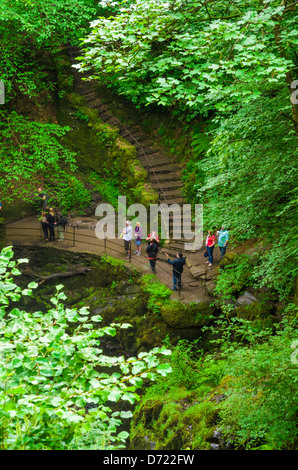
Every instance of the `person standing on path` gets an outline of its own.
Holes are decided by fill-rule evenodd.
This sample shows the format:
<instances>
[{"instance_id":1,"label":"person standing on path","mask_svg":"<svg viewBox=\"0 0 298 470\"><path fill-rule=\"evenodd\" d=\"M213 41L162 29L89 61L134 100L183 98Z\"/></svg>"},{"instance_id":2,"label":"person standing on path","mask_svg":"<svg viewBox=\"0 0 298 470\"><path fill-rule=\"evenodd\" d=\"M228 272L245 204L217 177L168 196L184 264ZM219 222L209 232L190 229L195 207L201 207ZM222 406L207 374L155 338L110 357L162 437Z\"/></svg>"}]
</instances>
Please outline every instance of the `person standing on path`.
<instances>
[{"instance_id":1,"label":"person standing on path","mask_svg":"<svg viewBox=\"0 0 298 470\"><path fill-rule=\"evenodd\" d=\"M217 232L218 238L218 244L220 251L221 255L221 259L223 259L224 254L225 255L229 239L229 233L227 229L226 229L224 225L222 225L221 230Z\"/></svg>"},{"instance_id":2,"label":"person standing on path","mask_svg":"<svg viewBox=\"0 0 298 470\"><path fill-rule=\"evenodd\" d=\"M151 239L153 239L157 245L158 247L159 245L160 240L158 235L157 232L153 231L152 232L152 233L147 236L146 241L149 241L148 246L149 244Z\"/></svg>"},{"instance_id":3,"label":"person standing on path","mask_svg":"<svg viewBox=\"0 0 298 470\"><path fill-rule=\"evenodd\" d=\"M185 258L184 258L182 253L178 252L175 260L171 261L168 254L166 252L165 255L167 257L167 261L173 268L173 286L171 290L176 290L181 289L182 284L181 283L181 278L183 270L183 266L185 265Z\"/></svg>"},{"instance_id":4,"label":"person standing on path","mask_svg":"<svg viewBox=\"0 0 298 470\"><path fill-rule=\"evenodd\" d=\"M55 208L54 212L55 214L55 220L56 220L54 225L57 227L58 235L58 240L59 242L63 242L64 241L64 237L65 225L63 222L63 218L62 213L57 209L59 208Z\"/></svg>"},{"instance_id":5,"label":"person standing on path","mask_svg":"<svg viewBox=\"0 0 298 470\"><path fill-rule=\"evenodd\" d=\"M42 212L40 220L41 220L41 223L44 237L45 241L48 241L49 239L49 228L46 216L46 212Z\"/></svg>"},{"instance_id":6,"label":"person standing on path","mask_svg":"<svg viewBox=\"0 0 298 470\"><path fill-rule=\"evenodd\" d=\"M146 249L146 251L150 265L152 273L156 274L155 273L156 265L157 254L158 252L158 248L157 244L154 239L150 239L149 243Z\"/></svg>"},{"instance_id":7,"label":"person standing on path","mask_svg":"<svg viewBox=\"0 0 298 470\"><path fill-rule=\"evenodd\" d=\"M55 241L55 213L53 209L54 208L50 208L48 213L46 217L47 223L48 221L49 234L50 236L49 241Z\"/></svg>"},{"instance_id":8,"label":"person standing on path","mask_svg":"<svg viewBox=\"0 0 298 470\"><path fill-rule=\"evenodd\" d=\"M126 221L126 225L122 232L124 243L124 248L126 252L126 258L130 258L131 254L131 249L132 231L131 221Z\"/></svg>"},{"instance_id":9,"label":"person standing on path","mask_svg":"<svg viewBox=\"0 0 298 470\"><path fill-rule=\"evenodd\" d=\"M135 242L137 246L137 249L134 253L137 255L141 255L141 243L143 236L143 229L141 226L140 222L138 222L136 223L135 232Z\"/></svg>"},{"instance_id":10,"label":"person standing on path","mask_svg":"<svg viewBox=\"0 0 298 470\"><path fill-rule=\"evenodd\" d=\"M213 262L213 252L215 244L216 237L215 236L211 230L209 230L208 233L206 241L206 246L208 254L209 261L209 265L207 266L212 266Z\"/></svg>"},{"instance_id":11,"label":"person standing on path","mask_svg":"<svg viewBox=\"0 0 298 470\"><path fill-rule=\"evenodd\" d=\"M48 201L48 197L46 193L45 193L41 187L39 187L38 190L38 201L39 209L40 213L45 211L47 207Z\"/></svg>"}]
</instances>

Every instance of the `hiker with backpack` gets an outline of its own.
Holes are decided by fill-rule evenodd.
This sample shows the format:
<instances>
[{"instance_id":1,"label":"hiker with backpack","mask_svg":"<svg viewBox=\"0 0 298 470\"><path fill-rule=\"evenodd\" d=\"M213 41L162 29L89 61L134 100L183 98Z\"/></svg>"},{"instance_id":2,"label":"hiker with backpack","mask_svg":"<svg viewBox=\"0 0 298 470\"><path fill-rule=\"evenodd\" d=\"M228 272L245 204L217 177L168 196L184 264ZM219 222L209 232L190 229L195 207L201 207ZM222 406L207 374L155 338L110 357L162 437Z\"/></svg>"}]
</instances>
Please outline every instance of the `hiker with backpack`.
<instances>
[{"instance_id":1,"label":"hiker with backpack","mask_svg":"<svg viewBox=\"0 0 298 470\"><path fill-rule=\"evenodd\" d=\"M150 239L149 243L146 249L147 256L149 261L152 273L156 274L155 273L156 267L156 263L158 251L158 246L155 239Z\"/></svg>"},{"instance_id":2,"label":"hiker with backpack","mask_svg":"<svg viewBox=\"0 0 298 470\"><path fill-rule=\"evenodd\" d=\"M56 209L55 207L55 224L53 224L57 227L58 235L58 240L59 242L63 242L64 240L64 235L65 227L67 223L67 218L64 216L62 214L57 207Z\"/></svg>"}]
</instances>

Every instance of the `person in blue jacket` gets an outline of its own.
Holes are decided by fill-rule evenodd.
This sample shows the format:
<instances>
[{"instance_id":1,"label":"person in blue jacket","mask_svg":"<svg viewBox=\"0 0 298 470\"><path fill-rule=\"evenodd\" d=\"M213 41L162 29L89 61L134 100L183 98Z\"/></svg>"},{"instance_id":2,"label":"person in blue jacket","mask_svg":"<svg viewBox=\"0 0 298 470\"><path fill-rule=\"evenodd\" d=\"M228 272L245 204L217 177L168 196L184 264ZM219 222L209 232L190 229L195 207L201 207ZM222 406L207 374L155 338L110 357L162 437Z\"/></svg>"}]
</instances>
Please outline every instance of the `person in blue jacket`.
<instances>
[{"instance_id":1,"label":"person in blue jacket","mask_svg":"<svg viewBox=\"0 0 298 470\"><path fill-rule=\"evenodd\" d=\"M220 230L217 232L218 238L218 246L220 250L221 255L221 259L223 258L226 252L227 247L229 240L229 233L225 226L223 224Z\"/></svg>"},{"instance_id":2,"label":"person in blue jacket","mask_svg":"<svg viewBox=\"0 0 298 470\"><path fill-rule=\"evenodd\" d=\"M182 253L178 252L175 259L171 261L168 254L166 252L165 254L167 258L168 263L172 265L173 269L173 288L170 290L176 290L181 289L181 276L183 271L183 267L185 264L185 258L184 258Z\"/></svg>"}]
</instances>

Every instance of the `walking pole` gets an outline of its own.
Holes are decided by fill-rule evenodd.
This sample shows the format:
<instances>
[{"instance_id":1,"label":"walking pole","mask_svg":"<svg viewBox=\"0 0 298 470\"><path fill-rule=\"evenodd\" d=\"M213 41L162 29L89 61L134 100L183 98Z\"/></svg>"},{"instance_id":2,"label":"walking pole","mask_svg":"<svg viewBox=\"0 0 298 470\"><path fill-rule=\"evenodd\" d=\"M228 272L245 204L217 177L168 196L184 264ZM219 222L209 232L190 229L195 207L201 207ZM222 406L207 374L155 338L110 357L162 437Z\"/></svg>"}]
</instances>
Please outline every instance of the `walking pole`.
<instances>
[{"instance_id":1,"label":"walking pole","mask_svg":"<svg viewBox=\"0 0 298 470\"><path fill-rule=\"evenodd\" d=\"M129 261L131 264L131 239L129 242L129 254L130 252L129 257Z\"/></svg>"}]
</instances>

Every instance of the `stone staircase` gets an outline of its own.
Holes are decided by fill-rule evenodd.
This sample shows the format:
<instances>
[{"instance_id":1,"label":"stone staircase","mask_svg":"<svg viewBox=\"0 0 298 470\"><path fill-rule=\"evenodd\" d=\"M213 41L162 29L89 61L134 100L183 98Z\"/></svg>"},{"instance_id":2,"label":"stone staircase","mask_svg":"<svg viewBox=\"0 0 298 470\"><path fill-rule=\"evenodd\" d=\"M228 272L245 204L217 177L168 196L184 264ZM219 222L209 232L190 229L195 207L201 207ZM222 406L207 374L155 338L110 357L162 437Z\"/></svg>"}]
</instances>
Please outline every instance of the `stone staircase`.
<instances>
[{"instance_id":1,"label":"stone staircase","mask_svg":"<svg viewBox=\"0 0 298 470\"><path fill-rule=\"evenodd\" d=\"M136 148L137 156L141 164L148 172L148 177L152 187L156 190L159 195L159 200L160 204L178 204L180 208L182 217L183 205L185 202L182 190L183 184L181 180L181 165L164 153L162 149L158 148L156 144L152 142L149 135L145 133L139 125L126 123L122 123L117 117L113 115L107 103L103 103L97 94L91 81L85 81L81 78L88 76L79 72L73 67L74 85L74 92L84 96L87 106L98 111L101 120L110 125L118 128L120 136L130 143ZM193 239L183 238L189 235L186 233L182 234L180 239L173 238L173 219L171 216L169 222L170 231L168 239L164 242L164 249L170 256L175 257L178 251L183 251L185 242L191 243ZM72 64L78 63L75 60L80 54L79 48L72 47L67 50ZM195 271L194 279L204 278L206 269L202 267L202 274L198 277L198 270ZM188 267L194 267L194 258ZM187 252L187 257L190 258L190 252ZM194 228L192 225L191 229L193 232Z\"/></svg>"}]
</instances>

